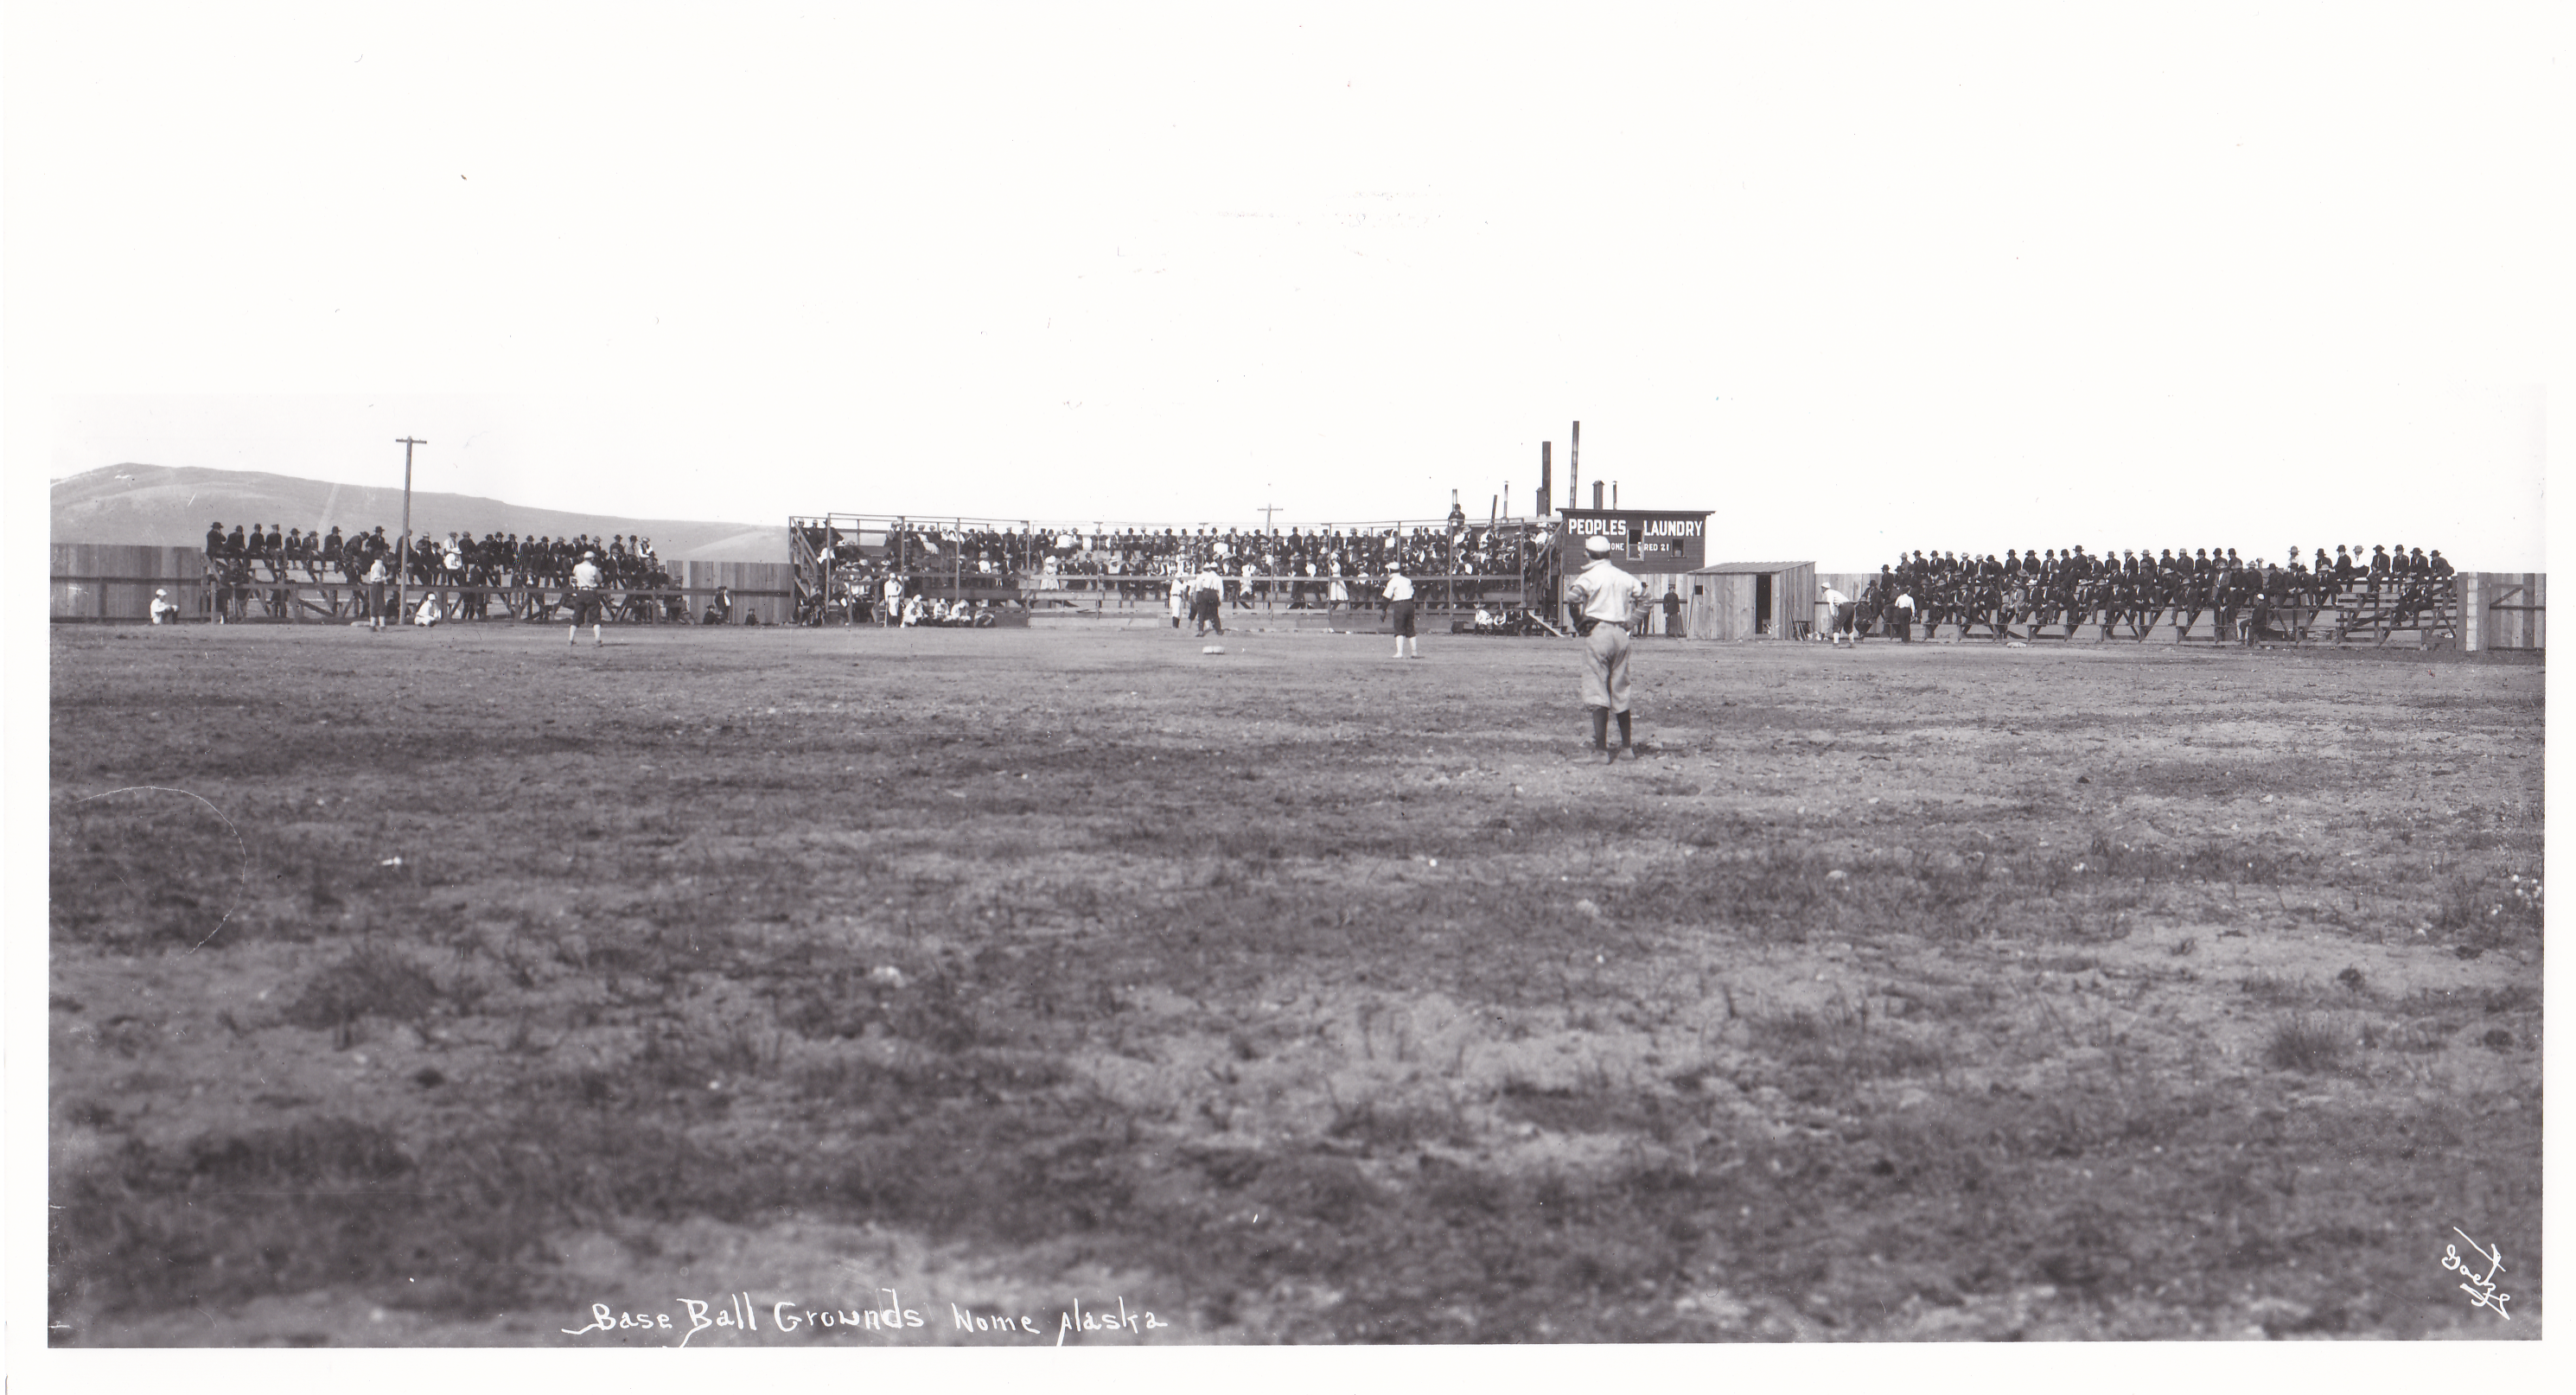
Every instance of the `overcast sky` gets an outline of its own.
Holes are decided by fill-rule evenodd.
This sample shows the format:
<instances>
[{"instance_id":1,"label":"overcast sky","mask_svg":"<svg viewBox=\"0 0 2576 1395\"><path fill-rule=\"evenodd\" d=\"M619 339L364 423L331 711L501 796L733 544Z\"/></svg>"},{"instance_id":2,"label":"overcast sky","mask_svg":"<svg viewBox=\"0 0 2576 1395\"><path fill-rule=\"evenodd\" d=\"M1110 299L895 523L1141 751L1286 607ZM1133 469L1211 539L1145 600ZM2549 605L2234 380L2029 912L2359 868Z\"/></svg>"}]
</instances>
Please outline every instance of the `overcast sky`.
<instances>
[{"instance_id":1,"label":"overcast sky","mask_svg":"<svg viewBox=\"0 0 2576 1395\"><path fill-rule=\"evenodd\" d=\"M1871 567L1898 548L2283 546L2407 541L2489 569L2541 568L2546 404L2570 323L2566 27L2548 7L1753 7L1446 9L712 6L153 7L13 4L6 57L8 450L52 476L129 460L399 483L402 434L423 437L418 484L554 508L768 523L819 510L1191 522L1419 517L1532 503L1542 439L1565 497L1570 421L1583 421L1583 479L1615 479L1627 506L1712 508L1711 555Z\"/></svg>"}]
</instances>

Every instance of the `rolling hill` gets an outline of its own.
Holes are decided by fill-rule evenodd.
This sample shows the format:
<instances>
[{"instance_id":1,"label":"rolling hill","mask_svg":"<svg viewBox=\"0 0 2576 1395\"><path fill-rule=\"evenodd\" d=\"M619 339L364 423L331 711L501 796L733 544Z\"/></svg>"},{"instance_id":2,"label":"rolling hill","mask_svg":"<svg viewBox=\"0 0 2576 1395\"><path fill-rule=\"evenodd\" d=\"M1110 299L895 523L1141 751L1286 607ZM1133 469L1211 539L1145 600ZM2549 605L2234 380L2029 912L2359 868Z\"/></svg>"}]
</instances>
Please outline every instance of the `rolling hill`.
<instances>
[{"instance_id":1,"label":"rolling hill","mask_svg":"<svg viewBox=\"0 0 2576 1395\"><path fill-rule=\"evenodd\" d=\"M51 492L51 541L58 543L104 543L167 546L199 546L210 520L230 526L254 522L325 531L336 525L349 533L384 525L390 535L402 526L401 490L343 485L260 472L118 464L55 480ZM412 520L415 531L534 534L544 536L640 534L667 560L785 563L789 556L784 519L767 525L736 522L646 519L530 508L482 497L416 491L412 496Z\"/></svg>"}]
</instances>

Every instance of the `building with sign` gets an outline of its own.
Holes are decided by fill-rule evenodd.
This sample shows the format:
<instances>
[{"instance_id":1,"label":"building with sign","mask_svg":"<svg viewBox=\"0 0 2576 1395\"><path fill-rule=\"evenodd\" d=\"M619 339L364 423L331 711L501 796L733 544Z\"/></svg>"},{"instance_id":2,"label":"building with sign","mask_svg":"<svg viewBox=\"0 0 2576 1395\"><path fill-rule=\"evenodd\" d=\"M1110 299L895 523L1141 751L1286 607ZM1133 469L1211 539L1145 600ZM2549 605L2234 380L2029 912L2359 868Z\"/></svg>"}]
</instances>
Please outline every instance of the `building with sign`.
<instances>
[{"instance_id":1,"label":"building with sign","mask_svg":"<svg viewBox=\"0 0 2576 1395\"><path fill-rule=\"evenodd\" d=\"M1608 535L1616 546L1613 555L1623 569L1648 580L1650 592L1660 593L1674 577L1704 565L1708 511L1564 509L1559 512L1564 524L1560 545L1563 570L1569 575L1586 565L1585 542L1594 535Z\"/></svg>"},{"instance_id":2,"label":"building with sign","mask_svg":"<svg viewBox=\"0 0 2576 1395\"><path fill-rule=\"evenodd\" d=\"M1687 574L1704 563L1709 511L1594 509L1560 509L1562 525L1558 545L1561 576L1569 577L1587 565L1586 543L1591 536L1608 536L1614 544L1613 560L1645 583L1648 604L1655 604L1668 594L1688 600ZM1664 634L1664 621L1660 613L1649 621L1648 633Z\"/></svg>"}]
</instances>

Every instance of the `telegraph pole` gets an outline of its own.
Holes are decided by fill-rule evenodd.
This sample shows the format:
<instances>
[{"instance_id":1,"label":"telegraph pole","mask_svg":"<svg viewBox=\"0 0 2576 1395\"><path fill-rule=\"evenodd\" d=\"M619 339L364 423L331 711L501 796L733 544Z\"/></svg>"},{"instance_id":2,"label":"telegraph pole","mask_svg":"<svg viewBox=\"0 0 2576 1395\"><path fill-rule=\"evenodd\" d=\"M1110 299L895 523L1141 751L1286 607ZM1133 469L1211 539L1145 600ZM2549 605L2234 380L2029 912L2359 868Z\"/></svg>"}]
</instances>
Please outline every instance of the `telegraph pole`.
<instances>
[{"instance_id":1,"label":"telegraph pole","mask_svg":"<svg viewBox=\"0 0 2576 1395\"><path fill-rule=\"evenodd\" d=\"M428 444L425 440L406 437L399 438L397 443L406 445L402 532L396 580L397 616L406 613L408 600L406 583L412 558L409 540L411 533L410 526L413 450L417 445Z\"/></svg>"},{"instance_id":2,"label":"telegraph pole","mask_svg":"<svg viewBox=\"0 0 2576 1395\"><path fill-rule=\"evenodd\" d=\"M1258 510L1265 515L1265 523L1264 532L1273 531L1273 521L1276 513L1283 510L1278 506L1272 505L1259 506Z\"/></svg>"}]
</instances>

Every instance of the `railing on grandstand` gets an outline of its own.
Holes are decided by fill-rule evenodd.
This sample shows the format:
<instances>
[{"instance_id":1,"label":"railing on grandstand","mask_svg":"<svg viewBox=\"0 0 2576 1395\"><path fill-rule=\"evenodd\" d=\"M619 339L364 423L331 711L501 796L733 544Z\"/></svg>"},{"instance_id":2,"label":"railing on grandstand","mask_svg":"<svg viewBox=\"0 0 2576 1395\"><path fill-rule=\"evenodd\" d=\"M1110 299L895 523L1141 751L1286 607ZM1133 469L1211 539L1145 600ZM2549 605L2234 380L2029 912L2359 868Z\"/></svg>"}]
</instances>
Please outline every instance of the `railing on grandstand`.
<instances>
[{"instance_id":1,"label":"railing on grandstand","mask_svg":"<svg viewBox=\"0 0 2576 1395\"><path fill-rule=\"evenodd\" d=\"M1558 577L1551 525L1542 520L1493 518L1453 530L1447 519L1285 525L1218 533L1214 524L1071 523L828 513L789 519L791 561L797 578L797 616L803 624L873 612L883 606L882 585L889 570L903 576L905 594L1015 604L1033 609L1128 609L1167 604L1169 588L1208 557L1214 543L1278 547L1292 538L1335 537L1343 550L1382 551L1391 534L1400 550L1434 552L1441 564L1427 574L1408 569L1419 603L1432 610L1553 600ZM1381 573L1308 576L1258 572L1249 578L1229 576L1226 605L1275 610L1382 607ZM1512 571L1477 570L1461 564L1479 539L1504 539L1514 554ZM966 560L962 542L986 537L1000 544L993 571ZM1132 549L1160 553L1147 571L1127 569L1123 556ZM1337 580L1345 599L1330 599Z\"/></svg>"},{"instance_id":2,"label":"railing on grandstand","mask_svg":"<svg viewBox=\"0 0 2576 1395\"><path fill-rule=\"evenodd\" d=\"M199 617L243 621L259 618L326 623L371 619L369 585L341 566L262 559L245 567L246 579L228 579L226 562L209 562L198 600ZM515 576L501 581L471 582L414 574L384 584L386 620L407 621L419 616L424 600L434 604L433 615L442 622L500 619L534 622L554 620L572 604L573 588L557 580ZM785 623L793 591L733 586L610 586L600 591L605 620L635 623L703 623L720 600L728 601L721 623L740 623L745 613L765 609L778 611L763 623Z\"/></svg>"},{"instance_id":3,"label":"railing on grandstand","mask_svg":"<svg viewBox=\"0 0 2576 1395\"><path fill-rule=\"evenodd\" d=\"M2177 639L2235 642L2250 638L2289 643L2343 643L2353 636L2371 635L2383 646L2393 634L2421 632L2429 641L2459 643L2464 625L2464 591L2458 576L2357 583L2322 592L2310 587L2308 600L2259 605L2251 598L2223 600L2206 595L2178 602L2154 601L2115 606L2096 600L2065 604L2052 597L2007 592L2001 607L1953 605L1919 607L1913 625L1926 640L1952 629L1960 640L2077 639L2145 640L2161 629L2178 629ZM1864 600L1857 615L1862 636L1898 637L1897 622L1890 608ZM1811 634L1820 637L1831 631L1830 613L1820 606Z\"/></svg>"},{"instance_id":4,"label":"railing on grandstand","mask_svg":"<svg viewBox=\"0 0 2576 1395\"><path fill-rule=\"evenodd\" d=\"M902 597L1017 605L1037 614L1112 611L1156 612L1169 608L1171 590L1183 577L1110 573L1055 578L1057 584L1018 584L1022 578L967 579L955 585L911 579L904 587ZM1233 579L1221 592L1221 603L1229 612L1256 611L1265 616L1302 612L1318 615L1380 613L1388 608L1380 580L1341 578L1338 597L1331 577L1255 577L1247 583ZM1426 611L1525 608L1528 594L1518 573L1414 577L1415 599ZM821 596L819 618L857 623L876 617L885 603L881 587L842 580ZM812 623L817 613L799 612Z\"/></svg>"}]
</instances>

